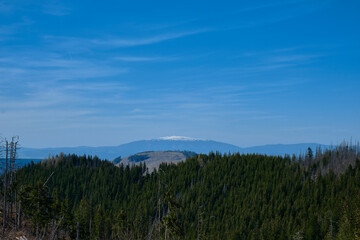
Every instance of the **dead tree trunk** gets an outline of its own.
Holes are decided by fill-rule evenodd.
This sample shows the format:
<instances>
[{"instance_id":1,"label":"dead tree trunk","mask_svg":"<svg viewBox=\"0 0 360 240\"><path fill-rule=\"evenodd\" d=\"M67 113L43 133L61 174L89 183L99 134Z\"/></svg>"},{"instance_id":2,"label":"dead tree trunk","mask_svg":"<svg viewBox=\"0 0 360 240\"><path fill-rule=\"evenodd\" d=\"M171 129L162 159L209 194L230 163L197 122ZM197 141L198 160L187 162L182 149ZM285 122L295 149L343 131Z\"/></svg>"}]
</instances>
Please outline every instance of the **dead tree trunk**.
<instances>
[{"instance_id":1,"label":"dead tree trunk","mask_svg":"<svg viewBox=\"0 0 360 240\"><path fill-rule=\"evenodd\" d=\"M79 229L80 225L79 227L79 221L77 221L76 235L76 240L79 240Z\"/></svg>"},{"instance_id":2,"label":"dead tree trunk","mask_svg":"<svg viewBox=\"0 0 360 240\"><path fill-rule=\"evenodd\" d=\"M159 179L158 186L158 215L159 213L158 217L159 223L158 229L159 233L159 239L161 236L161 202L160 195L161 187L160 174L158 174Z\"/></svg>"},{"instance_id":3,"label":"dead tree trunk","mask_svg":"<svg viewBox=\"0 0 360 240\"><path fill-rule=\"evenodd\" d=\"M12 215L13 217L13 198L12 200L13 195L12 191L13 191L12 187L13 181L13 161L14 143L14 137L13 137L9 147L9 169L8 173L9 177L8 186L9 191L8 207L8 211L7 215L11 217Z\"/></svg>"},{"instance_id":4,"label":"dead tree trunk","mask_svg":"<svg viewBox=\"0 0 360 240\"><path fill-rule=\"evenodd\" d=\"M3 207L3 227L2 232L4 236L5 233L6 222L7 216L7 183L8 159L8 147L9 145L7 140L5 140L5 159L4 157L5 162L4 179L4 190Z\"/></svg>"},{"instance_id":5,"label":"dead tree trunk","mask_svg":"<svg viewBox=\"0 0 360 240\"><path fill-rule=\"evenodd\" d=\"M17 192L15 189L15 196L14 201L15 199L14 203L15 201L15 213L14 217L15 215L15 219L14 223L15 221L15 227L17 231L18 229L18 220L17 222L18 218L18 213L17 209L18 211L17 204L18 206L17 197Z\"/></svg>"},{"instance_id":6,"label":"dead tree trunk","mask_svg":"<svg viewBox=\"0 0 360 240\"><path fill-rule=\"evenodd\" d=\"M16 207L16 203L17 193L14 187L14 181L15 176L14 174L15 170L16 150L17 150L18 138L13 136L10 143L8 140L4 139L4 143L3 147L5 147L5 157L3 158L4 162L4 166L3 183L4 184L3 191L3 221L2 223L3 225L2 232L4 236L5 232L9 216L12 217L13 213L14 202ZM17 213L15 213L15 224L16 222Z\"/></svg>"},{"instance_id":7,"label":"dead tree trunk","mask_svg":"<svg viewBox=\"0 0 360 240\"><path fill-rule=\"evenodd\" d=\"M19 201L18 208L18 220L17 218L18 229L21 229L22 227L22 216L21 205L21 201Z\"/></svg>"}]
</instances>

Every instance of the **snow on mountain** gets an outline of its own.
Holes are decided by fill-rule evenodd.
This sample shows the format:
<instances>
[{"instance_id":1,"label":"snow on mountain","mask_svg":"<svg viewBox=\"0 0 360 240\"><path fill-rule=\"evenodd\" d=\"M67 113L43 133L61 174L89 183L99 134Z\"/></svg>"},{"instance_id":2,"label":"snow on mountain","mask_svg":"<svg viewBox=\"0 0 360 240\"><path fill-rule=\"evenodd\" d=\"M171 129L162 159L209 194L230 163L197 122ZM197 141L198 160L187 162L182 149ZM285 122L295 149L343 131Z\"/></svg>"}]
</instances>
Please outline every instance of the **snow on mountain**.
<instances>
[{"instance_id":1,"label":"snow on mountain","mask_svg":"<svg viewBox=\"0 0 360 240\"><path fill-rule=\"evenodd\" d=\"M161 137L157 139L162 140L166 140L181 141L191 141L204 140L199 138L194 138L182 136L167 136L165 137Z\"/></svg>"},{"instance_id":2,"label":"snow on mountain","mask_svg":"<svg viewBox=\"0 0 360 240\"><path fill-rule=\"evenodd\" d=\"M37 148L21 148L18 152L18 157L25 159L42 159L62 152L66 154L88 155L97 156L102 159L106 159L111 161L121 156L122 158L146 151L188 151L206 154L210 152L233 153L237 152L242 153L255 153L271 155L275 155L296 154L305 153L308 147L311 147L314 151L316 147L320 145L324 150L327 146L314 143L288 144L277 144L244 148L239 147L231 144L209 140L205 140L194 138L179 136L169 136L156 139L135 141L117 146L93 147L87 147L49 148L35 149Z\"/></svg>"}]
</instances>

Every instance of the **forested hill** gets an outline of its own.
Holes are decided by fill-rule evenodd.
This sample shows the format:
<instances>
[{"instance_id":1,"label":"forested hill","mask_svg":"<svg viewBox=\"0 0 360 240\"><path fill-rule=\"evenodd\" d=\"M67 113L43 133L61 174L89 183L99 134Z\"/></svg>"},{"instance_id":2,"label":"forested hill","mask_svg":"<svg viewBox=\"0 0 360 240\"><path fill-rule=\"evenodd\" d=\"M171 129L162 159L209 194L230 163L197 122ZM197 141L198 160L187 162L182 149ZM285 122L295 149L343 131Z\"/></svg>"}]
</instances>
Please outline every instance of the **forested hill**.
<instances>
[{"instance_id":1,"label":"forested hill","mask_svg":"<svg viewBox=\"0 0 360 240\"><path fill-rule=\"evenodd\" d=\"M159 170L148 174L144 165L129 167L116 167L111 163L90 157L70 155L61 155L38 164L32 164L17 171L18 186L35 192L45 185L38 182L48 181L41 194L48 194L53 197L42 203L52 211L45 211L36 218L26 202L22 204L26 216L46 232L51 230L51 223L61 220L57 235L75 238L78 231L79 239L158 239L167 235L167 239L330 239L358 239L360 231L360 169L359 154L355 148L343 147L321 155L310 152L300 161L294 161L289 157L278 157L259 155L242 155L238 154L224 155L211 153L207 155L198 155L176 165L161 164ZM326 166L331 163L333 167L344 164L347 155L351 166L336 173Z\"/></svg>"},{"instance_id":2,"label":"forested hill","mask_svg":"<svg viewBox=\"0 0 360 240\"><path fill-rule=\"evenodd\" d=\"M20 158L38 158L42 159L52 155L58 154L61 152L68 154L84 155L85 154L99 157L111 161L120 156L123 158L142 152L149 151L192 151L198 153L208 153L211 151L215 152L218 151L222 153L234 153L238 152L243 153L255 153L271 155L279 155L304 153L309 146L315 150L316 146L328 147L324 145L313 143L287 144L278 144L241 148L234 145L216 141L186 138L175 138L174 139L170 138L164 138L149 140L144 140L136 141L116 146L92 147L82 146L84 147L56 148L45 148L41 149L27 148L21 148L18 153Z\"/></svg>"},{"instance_id":3,"label":"forested hill","mask_svg":"<svg viewBox=\"0 0 360 240\"><path fill-rule=\"evenodd\" d=\"M150 173L162 163L173 163L175 164L181 161L185 161L187 157L192 157L196 155L196 153L188 151L147 151L149 152L144 152L132 155L128 157L123 158L119 157L112 162L117 165L134 165L132 164L138 165L141 163L146 165Z\"/></svg>"}]
</instances>

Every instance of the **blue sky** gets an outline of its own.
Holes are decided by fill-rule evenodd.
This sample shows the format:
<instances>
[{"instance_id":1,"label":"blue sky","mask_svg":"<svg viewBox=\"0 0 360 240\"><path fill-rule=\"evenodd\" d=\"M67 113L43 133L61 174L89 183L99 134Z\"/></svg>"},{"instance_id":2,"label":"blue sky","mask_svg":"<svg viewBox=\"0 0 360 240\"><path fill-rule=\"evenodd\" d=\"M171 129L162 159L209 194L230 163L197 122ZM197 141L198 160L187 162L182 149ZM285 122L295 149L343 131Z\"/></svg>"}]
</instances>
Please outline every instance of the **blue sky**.
<instances>
[{"instance_id":1,"label":"blue sky","mask_svg":"<svg viewBox=\"0 0 360 240\"><path fill-rule=\"evenodd\" d=\"M360 140L360 26L360 1L301 0L271 1L87 1L0 1L0 133L4 138L19 134L22 146L30 147L91 146L116 145L130 141L176 135L223 141L240 146L248 146L278 143L316 142L325 144L338 143L345 139Z\"/></svg>"}]
</instances>

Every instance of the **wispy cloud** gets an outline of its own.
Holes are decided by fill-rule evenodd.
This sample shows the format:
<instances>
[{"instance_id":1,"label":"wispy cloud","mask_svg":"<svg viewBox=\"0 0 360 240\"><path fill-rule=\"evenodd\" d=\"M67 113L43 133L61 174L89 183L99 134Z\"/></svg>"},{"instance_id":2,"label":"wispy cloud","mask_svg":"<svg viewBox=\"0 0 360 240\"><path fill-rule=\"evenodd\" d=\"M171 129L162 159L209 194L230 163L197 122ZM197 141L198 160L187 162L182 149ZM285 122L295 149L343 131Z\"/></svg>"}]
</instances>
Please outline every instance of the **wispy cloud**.
<instances>
[{"instance_id":1,"label":"wispy cloud","mask_svg":"<svg viewBox=\"0 0 360 240\"><path fill-rule=\"evenodd\" d=\"M18 92L14 98L14 90L11 96L1 95L0 98L0 112L2 112L1 117L4 117L4 113L12 113L23 114L25 117L31 109L32 112L38 112L41 116L41 112L46 112L50 111L54 112L58 111L60 112L64 111L75 112L77 111L90 114L95 112L100 113L106 113L101 106L107 103L107 99L113 98L115 96L120 93L129 91L129 88L120 83L101 83L97 82L93 83L89 82L83 83L81 88L81 83L71 83L57 84L48 84L32 86L28 86L24 93Z\"/></svg>"},{"instance_id":2,"label":"wispy cloud","mask_svg":"<svg viewBox=\"0 0 360 240\"><path fill-rule=\"evenodd\" d=\"M237 58L242 58L244 62L244 65L234 69L235 70L239 70L245 72L256 72L260 73L262 72L273 71L281 69L290 69L295 67L304 66L315 62L321 60L321 58L326 56L329 54L319 53L315 53L320 51L318 50L315 52L304 47L289 47L291 48L279 49L275 49L266 51L246 53L240 57L239 55ZM310 51L312 53L305 53Z\"/></svg>"},{"instance_id":3,"label":"wispy cloud","mask_svg":"<svg viewBox=\"0 0 360 240\"><path fill-rule=\"evenodd\" d=\"M128 72L126 68L113 67L104 62L87 59L82 59L72 60L60 55L54 55L43 53L24 53L23 57L16 55L11 57L5 58L4 61L0 61L0 71L1 77L0 82L6 81L17 80L24 82L36 81L37 82L48 82L62 80L74 80L105 77L112 76Z\"/></svg>"},{"instance_id":4,"label":"wispy cloud","mask_svg":"<svg viewBox=\"0 0 360 240\"><path fill-rule=\"evenodd\" d=\"M167 29L173 29L186 26L195 22L200 19L197 16L196 18L192 18L184 20L177 20L173 21L169 19L168 18L166 22L161 21L161 22L156 21L156 22L131 22L127 22L122 26L128 28L129 28L136 32L141 32L145 31L147 32L164 31Z\"/></svg>"},{"instance_id":5,"label":"wispy cloud","mask_svg":"<svg viewBox=\"0 0 360 240\"><path fill-rule=\"evenodd\" d=\"M152 62L167 61L171 61L176 60L176 58L166 57L150 57L132 56L120 56L118 57L114 57L113 59L115 60L127 62Z\"/></svg>"},{"instance_id":6,"label":"wispy cloud","mask_svg":"<svg viewBox=\"0 0 360 240\"><path fill-rule=\"evenodd\" d=\"M149 37L139 38L130 39L120 38L115 38L111 39L103 40L98 39L92 40L93 43L99 45L117 47L130 47L135 46L148 45L158 43L169 40L181 38L187 36L193 35L210 31L210 29L200 29L200 30L172 33L167 33L162 35L158 35Z\"/></svg>"},{"instance_id":7,"label":"wispy cloud","mask_svg":"<svg viewBox=\"0 0 360 240\"><path fill-rule=\"evenodd\" d=\"M90 82L85 85L82 83L72 83L65 85L61 88L65 90L65 91L70 90L80 91L84 91L88 92L95 91L99 92L100 91L104 93L105 92L111 92L118 91L116 92L123 91L127 91L132 89L124 84L117 82L96 82L92 83Z\"/></svg>"},{"instance_id":8,"label":"wispy cloud","mask_svg":"<svg viewBox=\"0 0 360 240\"><path fill-rule=\"evenodd\" d=\"M133 108L135 109L131 110L131 113L137 113L142 112L142 109L138 108Z\"/></svg>"},{"instance_id":9,"label":"wispy cloud","mask_svg":"<svg viewBox=\"0 0 360 240\"><path fill-rule=\"evenodd\" d=\"M26 94L24 98L18 99L11 99L3 97L2 96L2 100L8 100L2 104L0 102L0 109L8 111L16 111L23 110L21 111L32 109L41 109L52 108L61 104L73 102L76 96L69 96L63 92L58 91L55 89L51 89L47 88L46 91L43 87L40 92L37 88L37 90L33 90L29 93Z\"/></svg>"},{"instance_id":10,"label":"wispy cloud","mask_svg":"<svg viewBox=\"0 0 360 240\"><path fill-rule=\"evenodd\" d=\"M211 29L200 29L198 30L182 32L168 33L153 36L138 38L117 37L107 38L84 38L61 36L44 36L45 41L49 44L56 48L66 49L68 50L85 49L83 50L101 47L110 48L121 48L148 45L159 43L184 37L198 34L206 32L211 31ZM134 61L138 59L133 58ZM132 60L129 57L128 60Z\"/></svg>"},{"instance_id":11,"label":"wispy cloud","mask_svg":"<svg viewBox=\"0 0 360 240\"><path fill-rule=\"evenodd\" d=\"M105 66L98 66L90 64L88 65L58 69L34 69L23 67L12 67L0 68L0 71L2 78L0 82L4 81L19 80L25 82L36 81L37 83L44 82L63 80L72 80L87 79L105 77L112 76L127 72L127 70L123 69Z\"/></svg>"},{"instance_id":12,"label":"wispy cloud","mask_svg":"<svg viewBox=\"0 0 360 240\"><path fill-rule=\"evenodd\" d=\"M308 62L319 58L325 56L323 55L318 55L308 54L310 55L304 54L291 54L289 55L281 55L268 57L267 59L269 62L284 63L294 62L301 63L308 63Z\"/></svg>"}]
</instances>

